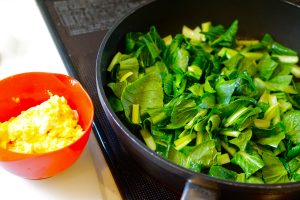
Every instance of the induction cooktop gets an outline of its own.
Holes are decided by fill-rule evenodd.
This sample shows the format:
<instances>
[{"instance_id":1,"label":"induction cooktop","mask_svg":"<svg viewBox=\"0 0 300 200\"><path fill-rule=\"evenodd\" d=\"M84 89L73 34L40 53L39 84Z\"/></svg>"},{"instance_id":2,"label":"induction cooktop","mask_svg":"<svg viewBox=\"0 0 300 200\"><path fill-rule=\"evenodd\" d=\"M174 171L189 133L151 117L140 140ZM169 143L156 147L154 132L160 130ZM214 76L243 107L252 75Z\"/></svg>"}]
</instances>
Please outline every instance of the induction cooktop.
<instances>
[{"instance_id":1,"label":"induction cooktop","mask_svg":"<svg viewBox=\"0 0 300 200\"><path fill-rule=\"evenodd\" d=\"M93 100L95 108L95 117L93 127L93 131L98 144L101 149L108 164L121 194L124 199L167 199L171 200L180 198L179 194L172 191L147 174L127 153L119 142L108 121L106 118L98 97L95 72L96 68L96 58L99 46L105 34L117 19L121 17L131 10L150 1L148 0L37 0L37 2L52 36L69 74L79 80L87 90Z\"/></svg>"}]
</instances>

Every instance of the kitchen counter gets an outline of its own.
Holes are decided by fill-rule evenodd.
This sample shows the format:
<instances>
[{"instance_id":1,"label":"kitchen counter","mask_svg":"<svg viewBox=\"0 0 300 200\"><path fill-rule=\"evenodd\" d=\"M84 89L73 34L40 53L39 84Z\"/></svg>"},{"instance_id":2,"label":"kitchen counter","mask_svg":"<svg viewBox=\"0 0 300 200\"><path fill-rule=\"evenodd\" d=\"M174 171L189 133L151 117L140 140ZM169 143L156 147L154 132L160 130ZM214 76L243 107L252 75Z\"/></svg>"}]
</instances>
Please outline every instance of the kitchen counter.
<instances>
[{"instance_id":1,"label":"kitchen counter","mask_svg":"<svg viewBox=\"0 0 300 200\"><path fill-rule=\"evenodd\" d=\"M1 199L17 200L22 199L41 200L83 200L87 199L91 200L112 199L120 199L117 188L115 186L109 170L106 165L104 160L102 160L99 169L100 174L97 176L96 168L94 164L90 148L90 140L87 147L84 151L82 155L75 164L65 171L58 175L47 179L39 180L29 180L18 177L0 168L0 177Z\"/></svg>"},{"instance_id":2,"label":"kitchen counter","mask_svg":"<svg viewBox=\"0 0 300 200\"><path fill-rule=\"evenodd\" d=\"M69 168L63 172L53 177L41 180L29 180L13 175L0 167L0 177L1 199L20 200L18 199L45 200L52 200L56 199L61 200L80 200L87 199L91 200L112 199L121 199L120 194L102 153L96 141L92 132L87 145L83 153L77 161ZM34 0L2 0L0 3L0 23L3 27L0 34L0 79L4 78L10 75L23 72L34 71L42 71L68 74L62 62L36 4Z\"/></svg>"}]
</instances>

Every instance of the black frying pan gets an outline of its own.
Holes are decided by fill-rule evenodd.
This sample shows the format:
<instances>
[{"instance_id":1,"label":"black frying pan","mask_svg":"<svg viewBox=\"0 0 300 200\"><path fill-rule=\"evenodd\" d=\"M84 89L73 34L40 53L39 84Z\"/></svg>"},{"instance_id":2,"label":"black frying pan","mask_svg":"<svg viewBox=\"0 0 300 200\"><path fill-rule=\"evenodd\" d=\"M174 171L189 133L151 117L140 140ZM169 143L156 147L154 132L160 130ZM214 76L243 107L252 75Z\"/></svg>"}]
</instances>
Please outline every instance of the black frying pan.
<instances>
[{"instance_id":1,"label":"black frying pan","mask_svg":"<svg viewBox=\"0 0 300 200\"><path fill-rule=\"evenodd\" d=\"M207 175L196 173L176 165L165 159L147 148L135 135L130 132L113 111L108 102L107 95L110 95L106 86L109 81L109 76L106 69L115 53L123 48L124 38L125 34L132 31L146 32L151 25L155 25L162 36L179 33L183 25L194 27L204 22L209 21L227 26L235 19L239 19L239 30L238 35L247 38L260 38L265 32L269 33L279 42L295 50L300 53L300 8L282 1L276 0L250 0L246 1L238 0L208 0L204 1L196 0L178 0L168 1L161 0L159 1L154 1L147 5L133 11L117 22L113 28L108 32L101 45L98 53L96 70L97 76L97 84L100 100L108 119L121 142L137 162L151 175L161 182L166 184L179 194L181 194L185 186L182 199L196 197L196 199L216 199L220 197L226 199L300 199L300 183L294 183L270 185L264 185L240 183L216 179Z\"/></svg>"}]
</instances>

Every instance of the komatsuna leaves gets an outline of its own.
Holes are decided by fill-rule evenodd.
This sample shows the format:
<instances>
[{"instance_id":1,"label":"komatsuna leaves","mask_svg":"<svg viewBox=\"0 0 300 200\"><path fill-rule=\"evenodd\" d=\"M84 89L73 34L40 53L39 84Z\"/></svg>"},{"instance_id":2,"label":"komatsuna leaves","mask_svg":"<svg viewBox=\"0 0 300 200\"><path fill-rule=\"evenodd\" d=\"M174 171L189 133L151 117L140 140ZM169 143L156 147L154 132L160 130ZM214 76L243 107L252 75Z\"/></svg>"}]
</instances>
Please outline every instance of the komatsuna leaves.
<instances>
[{"instance_id":1,"label":"komatsuna leaves","mask_svg":"<svg viewBox=\"0 0 300 200\"><path fill-rule=\"evenodd\" d=\"M183 73L186 71L189 61L189 57L190 57L189 53L186 49L181 46L183 42L183 38L184 39L182 35L177 35L172 41L172 43L168 46L167 47L163 54L163 58L166 65L176 73Z\"/></svg>"},{"instance_id":2,"label":"komatsuna leaves","mask_svg":"<svg viewBox=\"0 0 300 200\"><path fill-rule=\"evenodd\" d=\"M266 48L270 49L273 43L274 43L274 39L272 37L269 33L265 33L267 34L264 34L261 40L261 42Z\"/></svg>"},{"instance_id":3,"label":"komatsuna leaves","mask_svg":"<svg viewBox=\"0 0 300 200\"><path fill-rule=\"evenodd\" d=\"M263 153L262 156L263 162L264 160L265 165L262 170L263 178L266 184L284 183L289 182L288 174L284 166L280 160L274 155L267 153Z\"/></svg>"},{"instance_id":4,"label":"komatsuna leaves","mask_svg":"<svg viewBox=\"0 0 300 200\"><path fill-rule=\"evenodd\" d=\"M231 161L233 163L240 166L243 170L246 176L246 178L250 177L252 174L264 167L264 163L259 154L255 151L250 152L250 153L244 151L240 151L235 154L234 155Z\"/></svg>"},{"instance_id":5,"label":"komatsuna leaves","mask_svg":"<svg viewBox=\"0 0 300 200\"><path fill-rule=\"evenodd\" d=\"M152 38L150 34L150 33L147 34L142 37L142 40L145 44L153 60L155 60L159 55L161 50L158 47Z\"/></svg>"},{"instance_id":6,"label":"komatsuna leaves","mask_svg":"<svg viewBox=\"0 0 300 200\"><path fill-rule=\"evenodd\" d=\"M133 52L136 51L139 46L139 38L144 34L140 32L130 32L126 34L125 41L125 51L128 55L129 54Z\"/></svg>"},{"instance_id":7,"label":"komatsuna leaves","mask_svg":"<svg viewBox=\"0 0 300 200\"><path fill-rule=\"evenodd\" d=\"M234 181L236 180L237 174L235 171L233 171L221 166L212 166L210 169L208 174L211 176L222 179Z\"/></svg>"},{"instance_id":8,"label":"komatsuna leaves","mask_svg":"<svg viewBox=\"0 0 300 200\"><path fill-rule=\"evenodd\" d=\"M173 63L173 67L175 71L180 70L183 72L184 72L188 69L187 68L189 61L189 55L188 51L183 48L180 48L176 53L175 58Z\"/></svg>"},{"instance_id":9,"label":"komatsuna leaves","mask_svg":"<svg viewBox=\"0 0 300 200\"><path fill-rule=\"evenodd\" d=\"M205 93L201 96L201 102L199 106L202 108L211 108L215 107L216 102L215 97L215 95L207 92Z\"/></svg>"},{"instance_id":10,"label":"komatsuna leaves","mask_svg":"<svg viewBox=\"0 0 300 200\"><path fill-rule=\"evenodd\" d=\"M278 63L271 58L272 57L267 54L259 61L257 68L258 66L260 77L264 80L269 80L271 77L274 71L278 65Z\"/></svg>"},{"instance_id":11,"label":"komatsuna leaves","mask_svg":"<svg viewBox=\"0 0 300 200\"><path fill-rule=\"evenodd\" d=\"M170 159L173 163L177 163L176 164L184 167L184 165L185 167L187 163L187 159L185 155L186 154L184 154L181 152L176 150L175 148L171 147L168 154L168 159Z\"/></svg>"},{"instance_id":12,"label":"komatsuna leaves","mask_svg":"<svg viewBox=\"0 0 300 200\"><path fill-rule=\"evenodd\" d=\"M272 147L277 148L280 142L285 138L285 133L283 132L281 132L275 135L272 135L268 137L264 137L259 139L257 142L258 143L263 145L267 145Z\"/></svg>"},{"instance_id":13,"label":"komatsuna leaves","mask_svg":"<svg viewBox=\"0 0 300 200\"><path fill-rule=\"evenodd\" d=\"M258 68L257 70L257 65L255 61L256 60L254 60L250 58L244 57L240 62L238 66L238 72L246 72L251 76L255 76L257 72Z\"/></svg>"},{"instance_id":14,"label":"komatsuna leaves","mask_svg":"<svg viewBox=\"0 0 300 200\"><path fill-rule=\"evenodd\" d=\"M212 42L212 46L218 46L216 45L227 47L231 47L235 45L235 40L238 29L238 20L234 20L232 24L230 26L226 31L226 32L219 37L215 40Z\"/></svg>"},{"instance_id":15,"label":"komatsuna leaves","mask_svg":"<svg viewBox=\"0 0 300 200\"><path fill-rule=\"evenodd\" d=\"M130 58L123 60L119 62L120 65L119 70L117 74L117 78L120 82L124 75L128 73L132 73L133 74L126 79L126 80L130 82L134 81L138 79L139 63L136 57L130 57Z\"/></svg>"},{"instance_id":16,"label":"komatsuna leaves","mask_svg":"<svg viewBox=\"0 0 300 200\"><path fill-rule=\"evenodd\" d=\"M299 155L300 155L300 144L299 144L295 146L291 148L290 147L287 153L286 158L288 160L290 160Z\"/></svg>"},{"instance_id":17,"label":"komatsuna leaves","mask_svg":"<svg viewBox=\"0 0 300 200\"><path fill-rule=\"evenodd\" d=\"M299 126L300 92L300 73L298 53L275 41L269 34L265 34L261 40L236 39L238 21L236 19L227 30L222 25L214 26L209 23L202 24L202 28L196 27L193 31L203 35L203 39L196 41L184 36L183 33L175 35L168 35L163 40L154 26L146 33L127 33L124 48L125 52L118 52L113 58L107 69L112 82L107 85L112 91L108 97L110 104L114 111L121 115L125 123L132 120L134 125L128 125L134 130L144 127L140 132L147 146L158 154L179 165L194 171L208 174L223 179L253 184L291 182L300 181L300 130Z\"/></svg>"},{"instance_id":18,"label":"komatsuna leaves","mask_svg":"<svg viewBox=\"0 0 300 200\"><path fill-rule=\"evenodd\" d=\"M237 70L237 67L240 62L243 58L244 56L240 54L236 54L236 55L229 59L223 62L223 63L227 68L227 69L231 71L236 70Z\"/></svg>"},{"instance_id":19,"label":"komatsuna leaves","mask_svg":"<svg viewBox=\"0 0 300 200\"><path fill-rule=\"evenodd\" d=\"M249 129L243 132L236 138L229 140L229 143L236 145L241 151L245 151L246 148L248 143L250 140L252 136L252 131L253 130Z\"/></svg>"},{"instance_id":20,"label":"komatsuna leaves","mask_svg":"<svg viewBox=\"0 0 300 200\"><path fill-rule=\"evenodd\" d=\"M300 156L298 156L294 158L288 162L288 164L289 168L288 166L291 175L293 176L300 168Z\"/></svg>"},{"instance_id":21,"label":"komatsuna leaves","mask_svg":"<svg viewBox=\"0 0 300 200\"><path fill-rule=\"evenodd\" d=\"M205 142L204 142L195 147L190 153L188 157L188 164L189 166L193 165L198 164L206 168L211 166L215 164L217 161L217 151L215 146L215 142L214 140L210 140Z\"/></svg>"},{"instance_id":22,"label":"komatsuna leaves","mask_svg":"<svg viewBox=\"0 0 300 200\"><path fill-rule=\"evenodd\" d=\"M174 108L171 114L171 124L170 124L166 127L175 127L179 128L185 126L198 112L195 101L193 99L189 99L174 107ZM186 117L181 117L184 116Z\"/></svg>"},{"instance_id":23,"label":"komatsuna leaves","mask_svg":"<svg viewBox=\"0 0 300 200\"><path fill-rule=\"evenodd\" d=\"M130 119L131 111L133 103L134 104L138 104L140 108L140 114L142 115L146 113L147 109L152 109L159 108L163 106L163 94L162 81L160 75L157 73L152 73L150 74L145 76L135 81L129 85L125 88L121 97L121 100L124 108L125 114L128 119Z\"/></svg>"},{"instance_id":24,"label":"komatsuna leaves","mask_svg":"<svg viewBox=\"0 0 300 200\"><path fill-rule=\"evenodd\" d=\"M272 127L266 128L253 128L253 131L256 137L259 138L264 138L277 135L278 134L285 131L285 126L283 122L278 122L277 124L270 126ZM280 137L282 137L281 135Z\"/></svg>"},{"instance_id":25,"label":"komatsuna leaves","mask_svg":"<svg viewBox=\"0 0 300 200\"><path fill-rule=\"evenodd\" d=\"M296 144L299 144L300 142L300 111L298 110L293 110L288 112L284 115L282 120L285 125L286 129L286 134L288 138Z\"/></svg>"},{"instance_id":26,"label":"komatsuna leaves","mask_svg":"<svg viewBox=\"0 0 300 200\"><path fill-rule=\"evenodd\" d=\"M152 40L156 45L160 51L162 51L166 48L165 44L160 35L155 26L151 26L149 31L150 37L151 35Z\"/></svg>"},{"instance_id":27,"label":"komatsuna leaves","mask_svg":"<svg viewBox=\"0 0 300 200\"><path fill-rule=\"evenodd\" d=\"M137 49L138 50L134 52L134 56L138 59L139 65L142 67L150 66L150 65L154 64L155 60L152 57L149 51L149 50L145 44L143 44Z\"/></svg>"},{"instance_id":28,"label":"komatsuna leaves","mask_svg":"<svg viewBox=\"0 0 300 200\"><path fill-rule=\"evenodd\" d=\"M218 38L223 34L225 33L226 29L225 30L224 26L220 25L215 25L217 26L211 26L208 32L205 32L203 33L208 40L208 41L212 42L216 40Z\"/></svg>"},{"instance_id":29,"label":"komatsuna leaves","mask_svg":"<svg viewBox=\"0 0 300 200\"><path fill-rule=\"evenodd\" d=\"M112 82L108 84L108 88L109 86L113 92L116 96L117 97L120 99L122 95L122 93L124 89L127 85L127 82L125 81L121 82Z\"/></svg>"},{"instance_id":30,"label":"komatsuna leaves","mask_svg":"<svg viewBox=\"0 0 300 200\"><path fill-rule=\"evenodd\" d=\"M297 95L287 95L287 97L289 101L294 107L295 108L299 110L300 108L300 94L295 94ZM300 93L299 91L298 93Z\"/></svg>"},{"instance_id":31,"label":"komatsuna leaves","mask_svg":"<svg viewBox=\"0 0 300 200\"><path fill-rule=\"evenodd\" d=\"M258 114L262 112L262 109L259 107L255 107L250 109L241 117L235 121L235 127L240 131L242 131L247 128L252 126L254 120L258 115Z\"/></svg>"},{"instance_id":32,"label":"komatsuna leaves","mask_svg":"<svg viewBox=\"0 0 300 200\"><path fill-rule=\"evenodd\" d=\"M292 56L297 56L297 52L277 42L273 42L271 46L271 52L275 54L283 55Z\"/></svg>"},{"instance_id":33,"label":"komatsuna leaves","mask_svg":"<svg viewBox=\"0 0 300 200\"><path fill-rule=\"evenodd\" d=\"M266 33L262 38L261 42L271 53L281 55L293 56L297 56L297 52L275 41L274 40L270 34Z\"/></svg>"},{"instance_id":34,"label":"komatsuna leaves","mask_svg":"<svg viewBox=\"0 0 300 200\"><path fill-rule=\"evenodd\" d=\"M217 96L217 100L219 104L228 104L230 102L231 98L232 95L236 87L236 82L235 80L231 80L225 81L223 78L216 83L215 91L216 89Z\"/></svg>"},{"instance_id":35,"label":"komatsuna leaves","mask_svg":"<svg viewBox=\"0 0 300 200\"><path fill-rule=\"evenodd\" d=\"M220 115L223 118L227 120L229 119L226 119L230 116L234 116L232 115L237 112L243 108L247 107L250 104L256 103L255 99L247 97L241 97L237 99L232 101L228 104L221 105L219 109ZM235 120L237 120L236 118Z\"/></svg>"},{"instance_id":36,"label":"komatsuna leaves","mask_svg":"<svg viewBox=\"0 0 300 200\"><path fill-rule=\"evenodd\" d=\"M293 77L292 75L279 75L275 77L270 80L270 82L280 84L286 85L290 85L292 81Z\"/></svg>"},{"instance_id":37,"label":"komatsuna leaves","mask_svg":"<svg viewBox=\"0 0 300 200\"><path fill-rule=\"evenodd\" d=\"M258 184L264 184L264 182L261 177L251 176L246 180L247 183Z\"/></svg>"},{"instance_id":38,"label":"komatsuna leaves","mask_svg":"<svg viewBox=\"0 0 300 200\"><path fill-rule=\"evenodd\" d=\"M251 97L257 95L257 89L251 76L246 72L248 71L242 71L244 72L239 73L236 82L236 88L234 94L238 96L243 95Z\"/></svg>"},{"instance_id":39,"label":"komatsuna leaves","mask_svg":"<svg viewBox=\"0 0 300 200\"><path fill-rule=\"evenodd\" d=\"M110 96L109 98L108 96L108 100L111 106L114 111L114 112L118 112L123 111L123 108L122 103L120 99L115 97L116 96Z\"/></svg>"},{"instance_id":40,"label":"komatsuna leaves","mask_svg":"<svg viewBox=\"0 0 300 200\"><path fill-rule=\"evenodd\" d=\"M206 73L208 69L211 65L210 54L207 52L202 48L198 47L199 48L194 48L193 51L189 51L190 53L190 61L192 66L198 66L201 70L201 77L203 72L204 74L205 72L205 77L209 76L211 74L207 73Z\"/></svg>"},{"instance_id":41,"label":"komatsuna leaves","mask_svg":"<svg viewBox=\"0 0 300 200\"><path fill-rule=\"evenodd\" d=\"M154 26L152 26L149 31L145 34L137 33L128 33L126 36L126 51L129 53L133 53L136 58L138 58L139 63L142 67L146 67L151 65L154 64L160 55L161 52L165 49L165 45L159 34Z\"/></svg>"},{"instance_id":42,"label":"komatsuna leaves","mask_svg":"<svg viewBox=\"0 0 300 200\"><path fill-rule=\"evenodd\" d=\"M173 75L169 73L167 73L165 77L163 79L163 89L165 94L169 96L172 94L173 88Z\"/></svg>"}]
</instances>

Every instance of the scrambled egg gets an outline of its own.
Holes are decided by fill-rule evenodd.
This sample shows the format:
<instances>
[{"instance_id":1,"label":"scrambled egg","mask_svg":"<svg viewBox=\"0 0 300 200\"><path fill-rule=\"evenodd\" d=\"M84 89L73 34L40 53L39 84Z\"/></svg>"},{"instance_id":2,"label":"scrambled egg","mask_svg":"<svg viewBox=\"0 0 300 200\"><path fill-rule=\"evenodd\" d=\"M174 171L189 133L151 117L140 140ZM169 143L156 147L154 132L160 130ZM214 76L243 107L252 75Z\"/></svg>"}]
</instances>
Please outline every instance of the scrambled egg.
<instances>
[{"instance_id":1,"label":"scrambled egg","mask_svg":"<svg viewBox=\"0 0 300 200\"><path fill-rule=\"evenodd\" d=\"M78 113L70 108L65 98L53 95L46 101L21 113L18 117L13 117L7 121L2 123L0 121L0 147L12 151L22 153L42 153L56 150L64 147L75 141L83 135L83 131L78 122Z\"/></svg>"}]
</instances>

